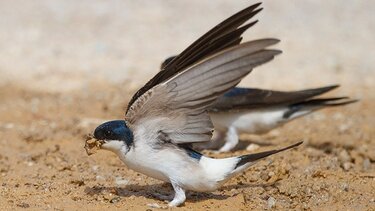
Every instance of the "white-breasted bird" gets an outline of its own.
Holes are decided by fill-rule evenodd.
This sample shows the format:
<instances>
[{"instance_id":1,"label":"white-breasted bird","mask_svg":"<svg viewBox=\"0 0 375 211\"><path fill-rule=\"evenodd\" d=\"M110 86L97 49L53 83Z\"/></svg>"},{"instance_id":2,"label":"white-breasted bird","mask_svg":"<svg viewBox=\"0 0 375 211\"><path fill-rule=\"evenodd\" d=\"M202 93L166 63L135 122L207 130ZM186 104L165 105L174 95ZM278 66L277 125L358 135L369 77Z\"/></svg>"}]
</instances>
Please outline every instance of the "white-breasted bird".
<instances>
[{"instance_id":1,"label":"white-breasted bird","mask_svg":"<svg viewBox=\"0 0 375 211\"><path fill-rule=\"evenodd\" d=\"M172 184L175 194L168 206L178 206L186 200L185 190L203 191L214 191L230 178L243 171L260 159L268 156L300 145L302 141L281 149L229 158L217 159L206 157L188 147L193 143L211 141L213 126L207 111L217 98L235 86L255 67L271 60L282 51L266 48L277 43L278 39L263 39L240 44L242 34L246 29L255 24L254 22L242 26L245 22L259 12L258 3L239 12L218 25L201 37L180 54L140 89L136 93L130 101L125 116L125 120L107 122L97 127L93 133L94 142L86 141L86 150L89 155L95 148L109 150L117 154L127 167L149 176Z\"/></svg>"},{"instance_id":2,"label":"white-breasted bird","mask_svg":"<svg viewBox=\"0 0 375 211\"><path fill-rule=\"evenodd\" d=\"M316 96L323 94L338 87L338 85L333 85L319 88L285 92L281 91L267 90L251 88L243 88L237 87L232 89L219 98L209 109L210 116L215 128L215 132L214 139L208 143L198 143L194 145L194 149L217 149L219 145L219 152L226 152L232 150L239 142L239 134L264 134L293 120L324 108L335 107L357 102L356 100L345 97L316 98Z\"/></svg>"}]
</instances>

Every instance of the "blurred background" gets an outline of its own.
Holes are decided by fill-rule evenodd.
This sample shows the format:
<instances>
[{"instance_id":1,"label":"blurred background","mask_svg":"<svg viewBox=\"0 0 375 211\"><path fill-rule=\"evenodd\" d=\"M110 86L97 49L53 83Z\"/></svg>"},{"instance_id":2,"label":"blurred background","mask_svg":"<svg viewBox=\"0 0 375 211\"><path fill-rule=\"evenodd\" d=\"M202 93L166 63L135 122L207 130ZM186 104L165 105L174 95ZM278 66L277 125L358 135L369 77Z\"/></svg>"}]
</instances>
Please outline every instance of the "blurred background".
<instances>
[{"instance_id":1,"label":"blurred background","mask_svg":"<svg viewBox=\"0 0 375 211\"><path fill-rule=\"evenodd\" d=\"M158 0L152 1L89 0L79 1L70 0L64 1L51 1L47 0L31 1L16 0L8 1L2 0L0 7L0 84L17 83L29 88L52 92L62 92L80 89L92 81L99 81L131 84L135 87L139 87L157 72L161 61L167 57L178 53L212 27L234 13L256 1L201 1L197 0L187 1ZM242 84L264 88L297 89L338 83L343 85L342 90L358 97L363 98L360 92L350 92L354 88L361 87L365 88L372 87L375 74L375 1L338 1L310 0L306 1L290 0L288 1L267 1L263 3L264 10L255 17L260 22L245 33L245 40L274 37L283 41L276 47L283 50L283 54L270 63L258 68L245 79Z\"/></svg>"},{"instance_id":2,"label":"blurred background","mask_svg":"<svg viewBox=\"0 0 375 211\"><path fill-rule=\"evenodd\" d=\"M88 210L123 209L146 210L148 203L164 203L149 194L169 195L171 191L169 186L138 173L128 170L113 153L101 152L88 158L83 148L85 135L91 132L99 124L110 119L123 119L124 108L134 92L159 71L160 64L167 57L177 54L215 25L240 10L257 2L248 0L217 0L213 1L191 0L137 0L0 0L0 210L31 208L35 210L82 210L82 205ZM256 69L240 83L244 86L283 90L295 90L337 84L342 84L340 88L329 93L332 97L345 96L360 99L358 103L319 111L295 121L262 136L240 136L243 143L260 143L261 151L304 140L304 145L296 149L266 159L231 181L222 189L211 194L190 194L183 210L253 210L262 210L274 208L284 210L372 210L375 206L375 37L375 1L367 0L292 0L276 1L266 0L262 6L264 10L254 17L260 21L245 33L244 40L272 37L282 40L275 48L284 51L275 60ZM248 153L245 149L220 155L204 152L212 156L226 157Z\"/></svg>"}]
</instances>

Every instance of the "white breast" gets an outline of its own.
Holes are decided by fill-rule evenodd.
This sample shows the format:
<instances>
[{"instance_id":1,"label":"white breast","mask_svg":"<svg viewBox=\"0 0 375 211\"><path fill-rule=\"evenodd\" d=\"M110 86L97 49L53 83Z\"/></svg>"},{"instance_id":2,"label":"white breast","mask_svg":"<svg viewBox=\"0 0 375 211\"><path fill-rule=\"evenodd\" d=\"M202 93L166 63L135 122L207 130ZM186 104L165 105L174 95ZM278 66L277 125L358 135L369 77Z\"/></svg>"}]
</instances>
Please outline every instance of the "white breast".
<instances>
[{"instance_id":1,"label":"white breast","mask_svg":"<svg viewBox=\"0 0 375 211\"><path fill-rule=\"evenodd\" d=\"M155 140L150 140L150 134L140 129L134 133L135 141L134 140L135 147L131 149L126 153L118 153L122 161L130 168L145 175L167 182L173 181L185 189L197 191L206 191L215 190L218 184L216 180L218 176L217 174L213 173L212 168L208 171L214 174L207 174L206 169L208 165L207 158L202 157L200 161L199 161L190 157L182 150L171 147L161 145L159 146L152 145L153 142L155 145Z\"/></svg>"},{"instance_id":2,"label":"white breast","mask_svg":"<svg viewBox=\"0 0 375 211\"><path fill-rule=\"evenodd\" d=\"M236 128L237 131L241 133L247 133L258 134L267 132L279 126L284 123L283 119L283 115L287 108L277 108L270 110L251 110L239 112L230 112L210 113L210 116L216 129L224 131L231 126Z\"/></svg>"},{"instance_id":3,"label":"white breast","mask_svg":"<svg viewBox=\"0 0 375 211\"><path fill-rule=\"evenodd\" d=\"M128 152L123 161L130 168L145 175L167 182L173 181L183 188L187 190L199 191L203 192L216 190L228 171L227 165L223 165L223 163L215 163L213 159L202 157L200 161L194 159L178 151L166 148L164 149L151 152L147 150L137 148ZM229 165L233 165L233 161L232 163Z\"/></svg>"}]
</instances>

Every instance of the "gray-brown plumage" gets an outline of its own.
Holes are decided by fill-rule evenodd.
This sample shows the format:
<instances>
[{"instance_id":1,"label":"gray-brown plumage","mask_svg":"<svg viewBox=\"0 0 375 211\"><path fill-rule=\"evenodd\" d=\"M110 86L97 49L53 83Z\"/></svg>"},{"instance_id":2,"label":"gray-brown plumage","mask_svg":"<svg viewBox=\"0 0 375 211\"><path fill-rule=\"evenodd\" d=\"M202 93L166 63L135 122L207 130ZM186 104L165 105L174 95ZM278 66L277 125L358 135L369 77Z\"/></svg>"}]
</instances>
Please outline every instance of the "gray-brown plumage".
<instances>
[{"instance_id":1,"label":"gray-brown plumage","mask_svg":"<svg viewBox=\"0 0 375 211\"><path fill-rule=\"evenodd\" d=\"M257 161L248 157L236 157L217 159L206 157L188 148L187 144L209 141L212 135L213 125L208 114L207 110L218 97L238 84L243 77L250 73L252 69L273 59L280 51L267 48L277 43L278 39L262 39L240 44L242 32L255 23L249 24L241 27L246 21L260 11L258 3L234 15L217 26L195 42L172 61L133 96L126 111L125 121L113 121L107 122L97 127L94 132L94 138L101 141L96 146L116 153L126 166L136 171L157 179L171 183L175 192L173 200L167 205L172 206L180 206L186 199L185 190L205 192L216 190L233 176L245 170ZM257 157L259 159L289 148L280 150ZM292 146L296 147L302 142ZM237 166L240 161L241 165Z\"/></svg>"},{"instance_id":2,"label":"gray-brown plumage","mask_svg":"<svg viewBox=\"0 0 375 211\"><path fill-rule=\"evenodd\" d=\"M183 71L166 81L155 86L146 92L135 101L130 107L126 115L126 120L132 125L137 124L136 120L139 122L143 122L145 118L149 119L153 117L162 116L166 116L154 121L160 121L160 125L167 124L165 129L161 128L160 132L168 135L174 144L210 141L212 134L213 126L209 117L207 110L218 97L238 84L242 78L248 74L255 67L271 60L282 51L266 49L269 46L276 44L279 41L275 39L262 39L241 44L230 48L218 53L199 62Z\"/></svg>"},{"instance_id":3,"label":"gray-brown plumage","mask_svg":"<svg viewBox=\"0 0 375 211\"><path fill-rule=\"evenodd\" d=\"M279 127L292 120L324 108L347 105L358 101L345 97L323 98L314 98L339 87L339 85L332 85L313 89L308 89L296 91L281 91L236 87L230 90L218 98L208 109L209 113L217 134L213 141L204 143L196 143L193 145L195 149L203 150L204 149L217 149L223 152L232 150L238 144L238 133L262 134L268 132L273 129ZM161 69L165 68L168 64L174 60L177 56L171 56L164 61L161 65Z\"/></svg>"},{"instance_id":4,"label":"gray-brown plumage","mask_svg":"<svg viewBox=\"0 0 375 211\"><path fill-rule=\"evenodd\" d=\"M158 84L167 80L176 74L182 71L188 67L203 59L220 51L239 44L242 39L242 33L255 24L258 21L254 21L246 25L242 26L243 24L262 10L262 8L258 8L261 3L257 3L233 15L216 26L206 33L187 48L170 62L157 74L140 89L136 93L129 102L127 110L133 104L135 100L147 91Z\"/></svg>"},{"instance_id":5,"label":"gray-brown plumage","mask_svg":"<svg viewBox=\"0 0 375 211\"><path fill-rule=\"evenodd\" d=\"M213 142L196 144L193 146L197 149L218 149L223 152L232 150L236 146L239 141L239 134L245 133L250 134L262 134L281 126L293 120L323 108L347 105L358 101L345 97L323 98L318 96L334 89L339 85L332 85L332 86L288 92L278 91L247 88L233 88L218 99L209 109L209 113L214 125L217 135Z\"/></svg>"},{"instance_id":6,"label":"gray-brown plumage","mask_svg":"<svg viewBox=\"0 0 375 211\"><path fill-rule=\"evenodd\" d=\"M329 86L312 89L308 89L296 91L281 91L269 90L250 88L245 88L237 87L229 91L219 98L217 100L210 108L210 112L232 112L244 110L255 109L265 109L273 107L293 106L296 105L325 106L344 105L350 103L354 101L346 97L334 98L327 98L329 99L321 98L315 99L311 101L309 99L319 95L323 94L339 87L339 85L333 85Z\"/></svg>"}]
</instances>

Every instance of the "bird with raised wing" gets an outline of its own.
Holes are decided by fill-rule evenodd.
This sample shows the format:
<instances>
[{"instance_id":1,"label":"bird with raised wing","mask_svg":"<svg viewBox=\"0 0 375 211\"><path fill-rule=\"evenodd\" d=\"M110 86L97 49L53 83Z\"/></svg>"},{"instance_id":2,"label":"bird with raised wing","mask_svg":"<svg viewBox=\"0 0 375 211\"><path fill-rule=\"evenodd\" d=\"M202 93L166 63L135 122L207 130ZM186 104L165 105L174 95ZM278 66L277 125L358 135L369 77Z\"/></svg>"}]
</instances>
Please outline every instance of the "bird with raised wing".
<instances>
[{"instance_id":1,"label":"bird with raised wing","mask_svg":"<svg viewBox=\"0 0 375 211\"><path fill-rule=\"evenodd\" d=\"M185 202L185 190L198 191L202 192L215 190L232 177L248 168L260 159L279 152L299 146L301 142L279 149L235 157L216 159L207 157L191 149L190 145L194 143L211 141L213 126L207 111L217 98L238 84L254 68L271 60L281 52L277 50L269 49L269 47L277 43L278 39L261 39L240 44L242 32L256 23L243 24L260 11L259 4L255 4L230 17L206 33L175 58L140 89L135 93L128 106L124 120L106 122L95 129L92 139L86 141L85 149L89 155L97 149L102 149L112 151L131 169L149 176L172 184L175 194L168 206L178 206Z\"/></svg>"}]
</instances>

